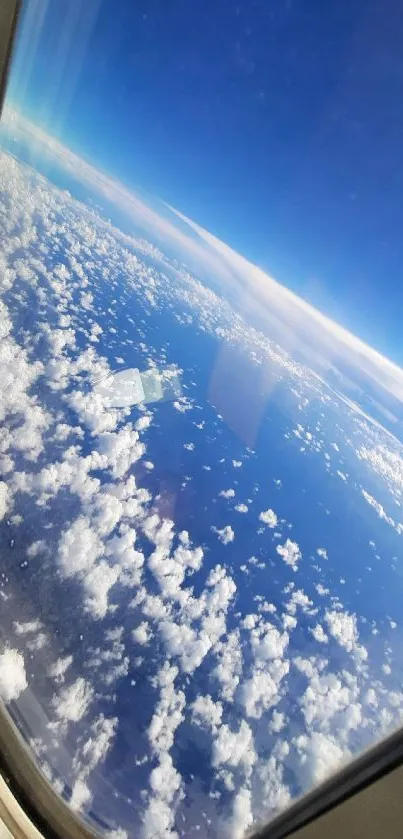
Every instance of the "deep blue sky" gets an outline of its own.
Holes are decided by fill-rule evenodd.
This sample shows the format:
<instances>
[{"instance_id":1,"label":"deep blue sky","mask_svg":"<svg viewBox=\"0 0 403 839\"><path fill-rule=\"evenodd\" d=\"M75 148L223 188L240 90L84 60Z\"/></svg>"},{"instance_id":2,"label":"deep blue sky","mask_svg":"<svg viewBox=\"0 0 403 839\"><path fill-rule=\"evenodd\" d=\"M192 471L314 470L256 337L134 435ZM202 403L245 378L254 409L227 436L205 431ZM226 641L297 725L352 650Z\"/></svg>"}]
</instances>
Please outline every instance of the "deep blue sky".
<instances>
[{"instance_id":1,"label":"deep blue sky","mask_svg":"<svg viewBox=\"0 0 403 839\"><path fill-rule=\"evenodd\" d=\"M20 52L14 68L12 95L25 112L88 158L132 186L141 186L171 203L395 360L403 362L401 327L403 291L403 7L398 0L337 0L134 0L53 0L30 0L20 38Z\"/></svg>"}]
</instances>

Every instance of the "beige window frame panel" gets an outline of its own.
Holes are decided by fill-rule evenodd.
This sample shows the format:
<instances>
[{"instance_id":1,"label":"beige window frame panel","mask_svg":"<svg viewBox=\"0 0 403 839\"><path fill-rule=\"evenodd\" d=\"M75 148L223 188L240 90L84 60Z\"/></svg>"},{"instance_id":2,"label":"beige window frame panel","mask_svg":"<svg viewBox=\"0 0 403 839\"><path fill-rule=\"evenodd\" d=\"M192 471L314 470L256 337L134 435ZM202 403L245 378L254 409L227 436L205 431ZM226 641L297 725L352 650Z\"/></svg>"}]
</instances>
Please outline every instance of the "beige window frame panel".
<instances>
[{"instance_id":1,"label":"beige window frame panel","mask_svg":"<svg viewBox=\"0 0 403 839\"><path fill-rule=\"evenodd\" d=\"M10 65L13 42L17 26L20 9L20 0L0 0L0 116L2 110Z\"/></svg>"}]
</instances>

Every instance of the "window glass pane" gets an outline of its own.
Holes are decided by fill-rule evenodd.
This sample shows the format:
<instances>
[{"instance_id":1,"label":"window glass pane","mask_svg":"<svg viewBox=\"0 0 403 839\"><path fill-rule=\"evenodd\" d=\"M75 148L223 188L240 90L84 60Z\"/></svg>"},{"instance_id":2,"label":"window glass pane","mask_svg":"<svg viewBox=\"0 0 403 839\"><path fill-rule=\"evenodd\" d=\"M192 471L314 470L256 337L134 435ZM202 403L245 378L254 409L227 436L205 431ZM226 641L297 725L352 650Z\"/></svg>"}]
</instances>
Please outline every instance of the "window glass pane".
<instances>
[{"instance_id":1,"label":"window glass pane","mask_svg":"<svg viewBox=\"0 0 403 839\"><path fill-rule=\"evenodd\" d=\"M114 837L242 837L251 826L269 819L356 754L400 724L402 712L402 489L403 485L401 331L401 14L387 4L294 2L132 2L27 0L23 5L0 134L0 475L0 693L48 781L77 811Z\"/></svg>"}]
</instances>

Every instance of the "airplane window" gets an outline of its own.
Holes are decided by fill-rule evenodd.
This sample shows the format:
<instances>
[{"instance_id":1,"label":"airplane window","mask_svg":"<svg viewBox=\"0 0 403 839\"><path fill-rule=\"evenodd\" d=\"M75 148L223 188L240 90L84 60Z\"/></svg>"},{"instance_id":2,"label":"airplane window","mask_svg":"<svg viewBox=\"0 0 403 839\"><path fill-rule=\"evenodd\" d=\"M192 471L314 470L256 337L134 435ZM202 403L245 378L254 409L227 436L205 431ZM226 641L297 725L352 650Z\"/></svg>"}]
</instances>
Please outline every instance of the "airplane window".
<instances>
[{"instance_id":1,"label":"airplane window","mask_svg":"<svg viewBox=\"0 0 403 839\"><path fill-rule=\"evenodd\" d=\"M0 695L44 777L73 811L111 839L187 837L240 839L401 724L403 709L402 595L403 387L401 324L403 12L391 2L292 0L213 1L28 0L22 3L0 127Z\"/></svg>"}]
</instances>

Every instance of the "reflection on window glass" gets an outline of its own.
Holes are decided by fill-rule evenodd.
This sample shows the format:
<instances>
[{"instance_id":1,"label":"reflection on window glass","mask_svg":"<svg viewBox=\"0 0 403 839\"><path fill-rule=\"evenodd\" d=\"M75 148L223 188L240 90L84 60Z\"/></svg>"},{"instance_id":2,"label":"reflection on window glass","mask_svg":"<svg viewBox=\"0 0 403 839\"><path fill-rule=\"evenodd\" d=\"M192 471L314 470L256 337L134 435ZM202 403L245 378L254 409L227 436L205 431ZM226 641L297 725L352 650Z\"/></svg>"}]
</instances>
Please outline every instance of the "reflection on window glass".
<instances>
[{"instance_id":1,"label":"reflection on window glass","mask_svg":"<svg viewBox=\"0 0 403 839\"><path fill-rule=\"evenodd\" d=\"M186 3L28 0L23 6L0 135L0 316L0 502L1 606L0 693L47 779L72 807L114 837L242 837L252 825L269 819L401 721L403 704L401 632L403 492L401 329L401 289L393 286L401 267L400 125L401 27L382 4L293 2Z\"/></svg>"}]
</instances>

